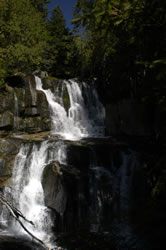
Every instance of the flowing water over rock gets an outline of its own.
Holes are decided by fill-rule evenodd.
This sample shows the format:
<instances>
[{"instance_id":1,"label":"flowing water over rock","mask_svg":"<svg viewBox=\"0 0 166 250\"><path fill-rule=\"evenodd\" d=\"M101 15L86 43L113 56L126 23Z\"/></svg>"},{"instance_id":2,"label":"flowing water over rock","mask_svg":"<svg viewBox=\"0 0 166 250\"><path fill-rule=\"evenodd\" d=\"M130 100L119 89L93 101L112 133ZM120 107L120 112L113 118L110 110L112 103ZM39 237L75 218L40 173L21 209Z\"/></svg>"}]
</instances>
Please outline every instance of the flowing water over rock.
<instances>
[{"instance_id":1,"label":"flowing water over rock","mask_svg":"<svg viewBox=\"0 0 166 250\"><path fill-rule=\"evenodd\" d=\"M73 80L68 81L64 81L62 84L66 85L68 92L69 98L68 102L70 102L68 112L65 110L64 105L62 98L61 99L49 90L43 90L42 85L41 78L35 77L36 81L36 85L37 89L44 92L47 98L49 104L52 121L52 134L58 134L62 135L66 139L76 140L80 139L84 137L97 137L104 136L104 124L105 112L103 106L98 99L96 91L93 88L93 92L89 90L89 89L84 82L84 86L85 91L86 95L86 105L81 88L77 82Z\"/></svg>"},{"instance_id":2,"label":"flowing water over rock","mask_svg":"<svg viewBox=\"0 0 166 250\"><path fill-rule=\"evenodd\" d=\"M17 154L13 168L12 183L8 186L6 186L4 192L8 199L13 202L13 205L19 209L28 220L33 221L35 227L28 224L29 223L24 223L30 232L40 239L49 244L52 233L52 227L53 225L51 217L51 211L45 206L44 201L44 194L41 182L42 178L42 174L45 166L51 161L56 160L60 163L63 163L64 159L64 151L63 142L52 143L48 143L48 141L44 141L44 142L36 144L29 144L22 145L18 154ZM10 232L16 234L24 234L24 230L18 224L15 220L10 221L10 217L9 213L4 209L1 216L5 227L9 227Z\"/></svg>"},{"instance_id":3,"label":"flowing water over rock","mask_svg":"<svg viewBox=\"0 0 166 250\"><path fill-rule=\"evenodd\" d=\"M80 85L75 80L63 81L62 86L56 88L55 94L49 89L44 89L40 78L35 77L37 90L43 92L46 96L50 109L50 113L52 125L52 129L50 137L41 141L23 142L15 159L13 167L12 181L3 189L4 196L12 202L14 206L18 208L28 220L33 221L35 227L25 223L29 231L42 240L49 246L56 249L57 247L55 242L70 250L81 249L106 249L125 249L146 249L143 244L133 232L129 222L129 214L136 204L140 205L143 201L143 195L144 189L142 172L136 152L129 149L127 145L118 144L110 139L104 137L104 126L105 112L103 106L98 99L96 91L84 83ZM10 234L25 237L25 233L4 207L1 214L1 226L3 229L3 234ZM68 106L64 101L64 95L63 91L67 91L68 95ZM71 233L69 243L67 239L60 235ZM54 135L60 135L62 139L57 139ZM142 188L139 189L139 184L142 180ZM99 246L95 245L99 239ZM33 249L38 249L37 246Z\"/></svg>"}]
</instances>

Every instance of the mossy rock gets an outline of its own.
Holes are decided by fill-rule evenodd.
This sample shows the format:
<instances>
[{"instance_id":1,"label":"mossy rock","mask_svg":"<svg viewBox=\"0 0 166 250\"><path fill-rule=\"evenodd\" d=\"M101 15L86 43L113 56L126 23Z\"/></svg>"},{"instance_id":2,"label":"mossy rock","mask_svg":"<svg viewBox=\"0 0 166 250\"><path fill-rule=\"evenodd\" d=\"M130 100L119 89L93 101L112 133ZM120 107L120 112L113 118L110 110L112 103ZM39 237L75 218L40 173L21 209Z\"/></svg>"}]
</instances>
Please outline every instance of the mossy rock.
<instances>
[{"instance_id":1,"label":"mossy rock","mask_svg":"<svg viewBox=\"0 0 166 250\"><path fill-rule=\"evenodd\" d=\"M37 117L26 117L23 119L22 120L20 126L20 131L28 132L31 133L35 132L36 133L37 131L41 131L41 119L38 115Z\"/></svg>"},{"instance_id":2,"label":"mossy rock","mask_svg":"<svg viewBox=\"0 0 166 250\"><path fill-rule=\"evenodd\" d=\"M53 92L54 92L58 85L61 84L62 81L58 79L54 78L49 79L51 78L42 78L43 89L49 89Z\"/></svg>"},{"instance_id":3,"label":"mossy rock","mask_svg":"<svg viewBox=\"0 0 166 250\"><path fill-rule=\"evenodd\" d=\"M64 107L66 111L67 113L70 107L70 101L68 92L66 86L63 91L63 98L62 96L63 100Z\"/></svg>"},{"instance_id":4,"label":"mossy rock","mask_svg":"<svg viewBox=\"0 0 166 250\"><path fill-rule=\"evenodd\" d=\"M12 175L12 168L14 163L15 157L19 150L20 146L20 142L18 140L17 142L14 140L8 139L4 139L0 138L0 187L2 187L6 185L9 182Z\"/></svg>"},{"instance_id":5,"label":"mossy rock","mask_svg":"<svg viewBox=\"0 0 166 250\"><path fill-rule=\"evenodd\" d=\"M10 87L9 86L10 90L9 92L9 89L4 92L1 92L0 98L1 96L0 109L0 113L2 113L6 111L14 112L14 94L13 94L14 92L12 88Z\"/></svg>"},{"instance_id":6,"label":"mossy rock","mask_svg":"<svg viewBox=\"0 0 166 250\"><path fill-rule=\"evenodd\" d=\"M13 117L13 113L10 112L10 111L6 111L0 115L0 128L3 129L3 128L7 130L11 130L13 127L13 122L14 118Z\"/></svg>"}]
</instances>

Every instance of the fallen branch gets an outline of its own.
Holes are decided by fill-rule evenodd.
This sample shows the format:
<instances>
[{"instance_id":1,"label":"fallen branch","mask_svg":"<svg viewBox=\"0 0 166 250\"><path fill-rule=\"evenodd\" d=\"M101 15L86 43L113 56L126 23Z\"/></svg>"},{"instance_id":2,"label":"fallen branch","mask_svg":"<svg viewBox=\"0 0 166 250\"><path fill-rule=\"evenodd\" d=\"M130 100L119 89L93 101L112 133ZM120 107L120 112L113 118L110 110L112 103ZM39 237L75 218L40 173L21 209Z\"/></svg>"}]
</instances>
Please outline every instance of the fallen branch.
<instances>
[{"instance_id":1,"label":"fallen branch","mask_svg":"<svg viewBox=\"0 0 166 250\"><path fill-rule=\"evenodd\" d=\"M46 249L50 250L48 246L46 246L46 244L41 240L31 233L24 225L20 220L20 217L24 219L24 220L32 225L34 225L34 223L33 222L28 220L21 212L22 211L20 211L11 204L0 192L0 203L1 201L3 205L5 205L10 212L12 216L16 219L24 230L34 239L42 244Z\"/></svg>"}]
</instances>

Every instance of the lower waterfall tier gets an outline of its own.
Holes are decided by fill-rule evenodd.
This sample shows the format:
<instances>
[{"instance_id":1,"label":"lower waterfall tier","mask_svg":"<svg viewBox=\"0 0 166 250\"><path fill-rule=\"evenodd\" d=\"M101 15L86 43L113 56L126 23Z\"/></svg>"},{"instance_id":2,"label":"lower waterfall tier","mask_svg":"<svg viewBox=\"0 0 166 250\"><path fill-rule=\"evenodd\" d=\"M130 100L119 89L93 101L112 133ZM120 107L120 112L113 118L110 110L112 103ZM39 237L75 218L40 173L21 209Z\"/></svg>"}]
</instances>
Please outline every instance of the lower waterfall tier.
<instances>
[{"instance_id":1,"label":"lower waterfall tier","mask_svg":"<svg viewBox=\"0 0 166 250\"><path fill-rule=\"evenodd\" d=\"M140 230L139 224L136 218L141 218L147 202L148 190L148 185L146 177L145 166L141 153L130 148L128 144L117 142L115 140L107 138L103 139L86 139L74 142L61 140L50 137L46 138L46 133L37 138L33 137L4 139L1 142L3 149L1 164L1 183L4 195L16 207L21 210L24 215L35 223L35 228L26 225L32 233L49 245L53 249L58 249L57 245L69 250L101 249L118 250L136 249L147 250L153 249L151 242L151 233L147 231L149 229L142 223L141 230L146 232L145 236ZM4 208L1 211L1 228L2 234L0 240L0 250L3 243L3 235L7 234L16 237L26 235ZM157 244L153 238L152 243ZM7 244L6 235L4 240ZM8 158L9 153L11 157Z\"/></svg>"}]
</instances>

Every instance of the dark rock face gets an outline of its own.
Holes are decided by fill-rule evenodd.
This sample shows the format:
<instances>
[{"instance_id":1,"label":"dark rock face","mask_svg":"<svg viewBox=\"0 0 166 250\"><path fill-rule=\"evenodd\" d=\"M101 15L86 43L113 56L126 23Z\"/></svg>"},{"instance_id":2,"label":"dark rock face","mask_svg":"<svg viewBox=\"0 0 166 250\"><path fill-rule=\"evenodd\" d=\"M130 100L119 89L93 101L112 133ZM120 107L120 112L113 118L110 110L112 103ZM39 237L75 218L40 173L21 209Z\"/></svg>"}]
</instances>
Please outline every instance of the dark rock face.
<instances>
[{"instance_id":1,"label":"dark rock face","mask_svg":"<svg viewBox=\"0 0 166 250\"><path fill-rule=\"evenodd\" d=\"M158 113L157 108L147 104L140 103L136 101L131 100L126 100L113 104L107 104L106 107L106 130L108 135L113 135L117 136L118 135L139 136L150 136L155 134L158 129L159 123Z\"/></svg>"},{"instance_id":2,"label":"dark rock face","mask_svg":"<svg viewBox=\"0 0 166 250\"><path fill-rule=\"evenodd\" d=\"M44 171L43 177L43 181L42 183L44 188L45 194L45 202L48 207L52 207L50 208L57 210L55 211L61 215L63 215L64 212L66 207L66 203L67 193L65 189L65 187L63 183L63 179L61 169L59 163L55 161L54 161L47 165ZM55 188L50 188L50 187L54 187Z\"/></svg>"},{"instance_id":3,"label":"dark rock face","mask_svg":"<svg viewBox=\"0 0 166 250\"><path fill-rule=\"evenodd\" d=\"M77 230L85 230L95 232L105 231L110 230L113 219L118 218L125 220L136 206L142 206L146 196L146 186L142 168L139 162L138 164L136 154L129 150L127 146L122 145L110 144L83 145L69 144L67 147L67 165L60 165L60 163L54 161L47 165L44 171L42 184L44 189L46 205L56 213L56 226L55 230L58 232L69 232Z\"/></svg>"},{"instance_id":4,"label":"dark rock face","mask_svg":"<svg viewBox=\"0 0 166 250\"><path fill-rule=\"evenodd\" d=\"M21 249L28 250L43 250L46 249L35 242L30 241L29 238L24 237L20 238L22 237L6 236L0 236L0 249L3 250L17 250Z\"/></svg>"}]
</instances>

